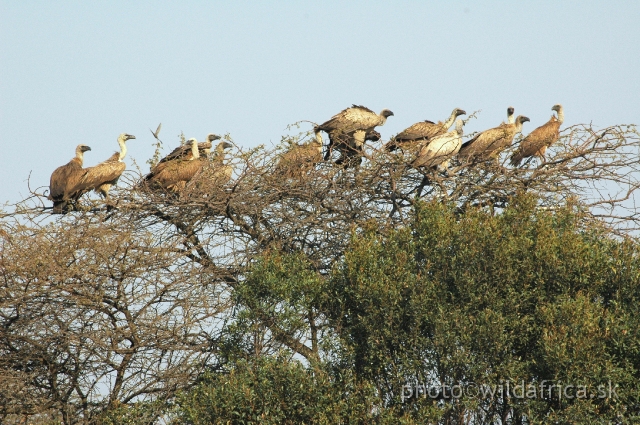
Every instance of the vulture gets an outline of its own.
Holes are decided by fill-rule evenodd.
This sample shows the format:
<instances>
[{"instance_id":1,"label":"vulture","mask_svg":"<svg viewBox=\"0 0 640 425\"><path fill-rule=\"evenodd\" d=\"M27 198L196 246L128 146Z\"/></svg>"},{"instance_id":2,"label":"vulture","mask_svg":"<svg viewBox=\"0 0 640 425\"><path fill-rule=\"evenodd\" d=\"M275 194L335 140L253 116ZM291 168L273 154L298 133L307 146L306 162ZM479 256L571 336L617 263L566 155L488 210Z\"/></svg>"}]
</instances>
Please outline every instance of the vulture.
<instances>
[{"instance_id":1,"label":"vulture","mask_svg":"<svg viewBox=\"0 0 640 425\"><path fill-rule=\"evenodd\" d=\"M79 180L78 184L71 190L76 193L83 193L87 191L94 190L99 193L109 202L109 191L112 185L117 184L119 178L127 167L123 160L127 153L126 140L135 139L135 136L123 132L118 138L118 143L121 151L115 153L105 161L94 166L84 169L83 174Z\"/></svg>"},{"instance_id":2,"label":"vulture","mask_svg":"<svg viewBox=\"0 0 640 425\"><path fill-rule=\"evenodd\" d=\"M314 140L309 143L302 145L296 145L282 155L276 166L276 174L283 175L289 178L300 177L310 170L314 168L315 165L323 160L322 149L322 143L317 140Z\"/></svg>"},{"instance_id":3,"label":"vulture","mask_svg":"<svg viewBox=\"0 0 640 425\"><path fill-rule=\"evenodd\" d=\"M336 164L341 165L345 167L349 167L353 165L357 166L361 164L363 153L363 145L358 148L351 148L349 144L342 146L340 151L341 155L335 162ZM364 141L371 141L376 142L381 139L381 134L374 130L370 130L365 133ZM327 153L330 154L330 151Z\"/></svg>"},{"instance_id":4,"label":"vulture","mask_svg":"<svg viewBox=\"0 0 640 425\"><path fill-rule=\"evenodd\" d=\"M460 118L456 120L455 130L436 136L424 143L416 158L412 163L412 167L427 167L434 168L440 166L445 169L450 159L458 153L462 144L463 126L463 122Z\"/></svg>"},{"instance_id":5,"label":"vulture","mask_svg":"<svg viewBox=\"0 0 640 425\"><path fill-rule=\"evenodd\" d=\"M66 164L55 169L50 178L50 189L48 199L53 201L53 214L62 214L67 212L67 208L69 201L76 201L82 195L82 191L71 192L70 190L77 184L83 173L83 158L84 152L92 150L89 146L80 143L75 150L75 157Z\"/></svg>"},{"instance_id":6,"label":"vulture","mask_svg":"<svg viewBox=\"0 0 640 425\"><path fill-rule=\"evenodd\" d=\"M231 148L233 145L227 142L220 142L216 147L214 151L214 156L211 161L212 173L212 179L218 184L223 185L229 182L232 176L233 170L233 166L230 164L224 164L225 150Z\"/></svg>"},{"instance_id":7,"label":"vulture","mask_svg":"<svg viewBox=\"0 0 640 425\"><path fill-rule=\"evenodd\" d=\"M522 130L522 123L530 121L528 117L519 115L516 119L514 124L502 124L497 127L484 131L462 145L459 154L459 159L469 162L482 161L497 158L500 153L511 144L515 135Z\"/></svg>"},{"instance_id":8,"label":"vulture","mask_svg":"<svg viewBox=\"0 0 640 425\"><path fill-rule=\"evenodd\" d=\"M527 157L536 156L540 158L544 161L547 148L557 141L559 137L559 128L562 124L564 119L563 107L559 104L555 104L551 109L557 112L557 118L554 114L547 123L535 129L527 136L523 139L517 151L511 156L510 161L511 165L515 166L519 166L522 160Z\"/></svg>"},{"instance_id":9,"label":"vulture","mask_svg":"<svg viewBox=\"0 0 640 425\"><path fill-rule=\"evenodd\" d=\"M444 123L442 122L435 123L427 120L419 122L414 124L397 135L388 143L385 145L385 149L390 152L402 147L415 144L414 142L429 140L440 135L445 134L454 123L457 117L461 115L466 115L465 111L459 108L455 108L449 117Z\"/></svg>"},{"instance_id":10,"label":"vulture","mask_svg":"<svg viewBox=\"0 0 640 425\"><path fill-rule=\"evenodd\" d=\"M378 114L363 106L355 105L346 109L335 115L328 121L313 128L318 142L322 143L320 132L323 131L329 135L329 142L327 151L324 158L326 161L330 158L333 148L340 150L343 155L339 160L344 163L345 157L354 156L354 153L361 154L364 144L367 139L375 136L372 132L375 127L384 125L388 117L394 115L392 111L384 109Z\"/></svg>"},{"instance_id":11,"label":"vulture","mask_svg":"<svg viewBox=\"0 0 640 425\"><path fill-rule=\"evenodd\" d=\"M514 107L510 106L507 109L507 124L513 124L515 123L515 119L514 112L515 112Z\"/></svg>"},{"instance_id":12,"label":"vulture","mask_svg":"<svg viewBox=\"0 0 640 425\"><path fill-rule=\"evenodd\" d=\"M184 146L177 148L170 154L158 163L142 181L152 188L161 188L175 193L179 192L185 188L187 183L198 173L199 173L208 160L208 155L211 150L211 141L200 143L199 144L195 138L190 138ZM221 152L225 149L232 146L229 142L221 142L215 150ZM218 138L220 136L210 135L210 140L216 140L214 136Z\"/></svg>"},{"instance_id":13,"label":"vulture","mask_svg":"<svg viewBox=\"0 0 640 425\"><path fill-rule=\"evenodd\" d=\"M187 142L186 144L176 148L169 154L165 157L160 160L158 164L169 161L186 157L191 155L192 149L191 145ZM209 154L213 145L212 142L221 138L221 136L211 133L207 137L207 141L198 143L198 150L201 157Z\"/></svg>"}]
</instances>

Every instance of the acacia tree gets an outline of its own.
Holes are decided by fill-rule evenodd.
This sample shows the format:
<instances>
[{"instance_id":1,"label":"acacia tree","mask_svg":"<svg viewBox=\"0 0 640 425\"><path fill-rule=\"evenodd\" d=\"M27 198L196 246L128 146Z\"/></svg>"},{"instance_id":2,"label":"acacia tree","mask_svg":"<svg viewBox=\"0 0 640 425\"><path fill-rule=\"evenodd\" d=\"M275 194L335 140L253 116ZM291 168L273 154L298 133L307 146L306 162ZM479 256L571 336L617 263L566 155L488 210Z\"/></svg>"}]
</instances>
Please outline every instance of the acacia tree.
<instances>
[{"instance_id":1,"label":"acacia tree","mask_svg":"<svg viewBox=\"0 0 640 425\"><path fill-rule=\"evenodd\" d=\"M529 323L536 329L514 348L515 327L496 326L487 303L470 303L458 286L476 271L463 261L449 261L501 249L501 243L531 243L517 238L495 237L501 226L515 226L505 219L521 220L530 240L536 240L525 223L538 223L540 210L554 217L569 207L576 218L566 232L571 235L599 229L598 236L614 243L614 237L632 237L639 224L633 202L638 183L638 134L634 126L616 126L598 131L583 125L566 129L544 163L534 160L515 170L496 163L455 164L445 173L410 168L411 154L391 154L369 147L363 165L349 170L324 162L296 178L288 178L277 165L283 150L310 137L307 133L285 139L276 149L238 149L230 160L236 172L229 183L221 181L212 162L178 195L135 188L141 173L129 172L110 194L117 209L105 212L98 201L87 201L63 218L49 219L43 212L45 197L41 190L3 215L0 310L0 356L4 418L58 418L65 423L107 421L109 414L148 401L169 401L198 382L196 378L214 370L235 370L238 361L276 355L299 360L330 377L332 409L349 394L362 393L361 403L343 409L360 412L362 418L421 418L448 423L489 423L497 417L504 423L550 414L551 403L530 411L493 398L488 404L406 405L398 401L404 380L417 378L456 383L482 378L489 382L506 377L506 372L485 376L486 371L501 367L532 382L545 375L511 359L512 352L546 354L538 344L545 326L579 305L596 316L609 308L610 292L561 291L553 296L547 310L526 309L526 315L548 320ZM509 332L495 363L454 354L481 330L486 339L498 330ZM515 278L516 265L504 269L513 275L487 274L478 289L505 303L525 282ZM393 312L395 307L438 310L443 296L450 314L439 321L423 316L411 320L407 310ZM458 241L466 226L488 227L495 231ZM528 213L508 215L512 201L527 195ZM398 240L409 237L397 229L427 238L439 249ZM449 274L426 279L424 272L438 262ZM480 271L506 263L509 251L478 267ZM446 205L446 212L424 214L423 202ZM508 314L496 308L496 319L506 323L524 313L519 310ZM511 278L510 291L494 293L488 289ZM493 355L488 342L474 350L484 357ZM463 312L478 321L449 323ZM544 290L558 275L541 275ZM523 261L537 253L531 249L518 252ZM561 279L589 279L579 272ZM633 250L620 260L634 264ZM470 252L458 250L464 245L477 247ZM567 251L554 251L548 255L569 255ZM433 215L442 217L425 227ZM596 244L593 252L608 252ZM406 348L414 340L418 351ZM429 297L419 292L431 287ZM151 420L162 411L149 412Z\"/></svg>"}]
</instances>

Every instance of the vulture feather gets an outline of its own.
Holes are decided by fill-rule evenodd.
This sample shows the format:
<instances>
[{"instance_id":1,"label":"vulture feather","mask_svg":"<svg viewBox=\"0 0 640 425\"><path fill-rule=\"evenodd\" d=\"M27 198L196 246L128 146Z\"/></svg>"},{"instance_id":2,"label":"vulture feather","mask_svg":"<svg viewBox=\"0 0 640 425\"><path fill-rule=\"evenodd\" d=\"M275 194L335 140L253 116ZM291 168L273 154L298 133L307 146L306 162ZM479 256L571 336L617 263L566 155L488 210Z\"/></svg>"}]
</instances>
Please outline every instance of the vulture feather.
<instances>
[{"instance_id":1,"label":"vulture feather","mask_svg":"<svg viewBox=\"0 0 640 425\"><path fill-rule=\"evenodd\" d=\"M499 126L485 131L476 136L462 145L459 154L459 158L468 162L474 162L497 158L500 153L511 144L515 135L522 130L522 123L530 121L528 117L522 116L518 116L513 124L502 124Z\"/></svg>"},{"instance_id":2,"label":"vulture feather","mask_svg":"<svg viewBox=\"0 0 640 425\"><path fill-rule=\"evenodd\" d=\"M463 121L459 118L456 122L455 130L435 137L429 140L423 145L416 158L412 163L412 167L430 167L432 168L440 166L445 169L451 158L457 154L460 149L462 144L463 126Z\"/></svg>"},{"instance_id":3,"label":"vulture feather","mask_svg":"<svg viewBox=\"0 0 640 425\"><path fill-rule=\"evenodd\" d=\"M299 178L312 169L315 165L323 160L322 151L322 143L314 140L309 143L302 145L296 145L282 155L276 166L276 173L289 178Z\"/></svg>"},{"instance_id":4,"label":"vulture feather","mask_svg":"<svg viewBox=\"0 0 640 425\"><path fill-rule=\"evenodd\" d=\"M126 140L135 139L135 136L124 133L118 137L118 143L121 151L115 153L105 161L94 166L85 169L77 185L72 189L74 192L78 191L83 193L87 191L94 190L102 195L107 200L109 200L109 191L112 185L115 185L126 168L126 165L123 160L127 153Z\"/></svg>"},{"instance_id":5,"label":"vulture feather","mask_svg":"<svg viewBox=\"0 0 640 425\"><path fill-rule=\"evenodd\" d=\"M342 153L341 162L344 162L345 156L354 156L354 153L361 154L365 142L374 138L376 133L372 133L375 127L384 125L388 117L394 115L392 111L384 109L378 114L363 106L355 105L346 109L335 115L328 121L314 128L317 141L323 143L319 132L324 131L329 135L329 144L324 159L328 161L334 147ZM344 154L348 152L351 154Z\"/></svg>"},{"instance_id":6,"label":"vulture feather","mask_svg":"<svg viewBox=\"0 0 640 425\"><path fill-rule=\"evenodd\" d=\"M429 140L440 135L445 134L454 123L457 117L461 115L466 115L465 111L459 108L455 108L445 122L441 122L435 123L431 121L427 120L416 123L404 130L393 138L390 142L385 145L385 149L390 152L406 146L414 146L418 142Z\"/></svg>"},{"instance_id":7,"label":"vulture feather","mask_svg":"<svg viewBox=\"0 0 640 425\"><path fill-rule=\"evenodd\" d=\"M83 174L83 158L84 152L92 150L89 146L80 143L75 150L75 157L66 164L55 169L50 178L50 187L48 199L53 201L53 214L66 214L69 201L78 201L83 192L79 191L73 192L70 191L79 181Z\"/></svg>"},{"instance_id":8,"label":"vulture feather","mask_svg":"<svg viewBox=\"0 0 640 425\"><path fill-rule=\"evenodd\" d=\"M512 166L519 166L523 159L532 156L536 156L544 160L547 148L557 141L559 137L559 129L564 120L563 107L559 104L552 106L552 110L557 111L557 117L553 115L547 123L537 128L522 140L518 149L511 157L510 161Z\"/></svg>"}]
</instances>

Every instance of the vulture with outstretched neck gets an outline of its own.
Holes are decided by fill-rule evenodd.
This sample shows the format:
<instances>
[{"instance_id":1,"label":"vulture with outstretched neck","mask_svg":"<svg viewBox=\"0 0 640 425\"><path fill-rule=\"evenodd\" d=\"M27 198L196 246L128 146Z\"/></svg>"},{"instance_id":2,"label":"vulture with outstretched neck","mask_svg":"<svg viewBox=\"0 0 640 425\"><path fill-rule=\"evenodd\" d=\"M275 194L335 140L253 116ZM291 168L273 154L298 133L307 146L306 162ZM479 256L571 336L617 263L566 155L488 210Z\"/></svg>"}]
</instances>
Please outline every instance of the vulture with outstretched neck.
<instances>
[{"instance_id":1,"label":"vulture with outstretched neck","mask_svg":"<svg viewBox=\"0 0 640 425\"><path fill-rule=\"evenodd\" d=\"M355 105L346 109L335 115L328 121L314 128L317 141L322 144L323 142L320 133L322 131L326 132L329 136L329 142L324 159L328 161L334 148L340 151L343 155L342 160L344 156L362 155L361 154L365 141L371 138L375 127L384 125L388 117L394 115L392 111L384 109L378 114L363 106Z\"/></svg>"},{"instance_id":2,"label":"vulture with outstretched neck","mask_svg":"<svg viewBox=\"0 0 640 425\"><path fill-rule=\"evenodd\" d=\"M282 154L276 166L275 170L276 174L289 178L299 178L315 167L315 165L323 160L322 150L323 148L322 144L317 139L303 145L296 145Z\"/></svg>"},{"instance_id":3,"label":"vulture with outstretched neck","mask_svg":"<svg viewBox=\"0 0 640 425\"><path fill-rule=\"evenodd\" d=\"M412 163L412 167L426 167L435 168L439 166L445 169L450 159L458 153L462 144L463 127L464 123L461 119L456 120L455 130L442 134L431 139L424 143L416 158Z\"/></svg>"},{"instance_id":4,"label":"vulture with outstretched neck","mask_svg":"<svg viewBox=\"0 0 640 425\"><path fill-rule=\"evenodd\" d=\"M211 141L200 143L199 144L195 138L190 138L185 145L174 150L168 157L173 155L173 158L169 159L165 158L154 167L148 175L144 177L143 183L152 189L163 189L170 192L176 193L182 191L193 177L201 171L208 159L208 155L211 150ZM216 151L222 151L227 148L233 146L229 143L223 142L217 146ZM200 149L201 145L203 149L201 154Z\"/></svg>"},{"instance_id":5,"label":"vulture with outstretched neck","mask_svg":"<svg viewBox=\"0 0 640 425\"><path fill-rule=\"evenodd\" d=\"M390 152L400 148L411 146L415 146L417 142L421 142L445 134L454 123L457 117L461 115L466 115L465 111L459 108L455 108L445 122L440 122L436 123L427 120L416 123L404 130L393 138L390 142L385 145L385 150Z\"/></svg>"},{"instance_id":6,"label":"vulture with outstretched neck","mask_svg":"<svg viewBox=\"0 0 640 425\"><path fill-rule=\"evenodd\" d=\"M502 124L499 126L485 131L476 136L462 145L458 156L461 161L472 162L484 161L497 158L500 153L505 149L510 146L515 135L522 130L522 123L530 121L528 117L519 115L516 119L514 124Z\"/></svg>"},{"instance_id":7,"label":"vulture with outstretched neck","mask_svg":"<svg viewBox=\"0 0 640 425\"><path fill-rule=\"evenodd\" d=\"M176 148L169 154L160 160L158 164L174 160L183 158L191 155L192 149L191 145L187 143ZM221 139L221 136L211 133L207 135L207 139L205 142L201 142L197 144L200 157L205 156L210 152L214 141Z\"/></svg>"},{"instance_id":8,"label":"vulture with outstretched neck","mask_svg":"<svg viewBox=\"0 0 640 425\"><path fill-rule=\"evenodd\" d=\"M211 177L215 184L222 185L227 184L231 179L233 172L233 167L230 163L225 164L224 162L226 154L226 150L234 146L230 143L223 141L217 145L213 153L210 166L212 170Z\"/></svg>"},{"instance_id":9,"label":"vulture with outstretched neck","mask_svg":"<svg viewBox=\"0 0 640 425\"><path fill-rule=\"evenodd\" d=\"M66 164L55 169L50 178L50 182L48 199L53 201L53 214L63 214L68 212L68 204L70 201L74 202L78 200L83 192L79 191L71 192L71 189L76 186L83 174L83 158L84 152L92 150L89 146L80 143L75 150L75 157Z\"/></svg>"},{"instance_id":10,"label":"vulture with outstretched neck","mask_svg":"<svg viewBox=\"0 0 640 425\"><path fill-rule=\"evenodd\" d=\"M121 151L115 153L105 161L94 166L84 169L83 174L78 183L73 189L74 193L76 191L84 192L94 190L101 195L109 202L109 191L112 185L117 184L118 180L126 168L126 165L123 160L127 154L126 141L131 139L135 139L135 136L123 132L118 138L118 143Z\"/></svg>"},{"instance_id":11,"label":"vulture with outstretched neck","mask_svg":"<svg viewBox=\"0 0 640 425\"><path fill-rule=\"evenodd\" d=\"M515 114L514 116L515 111L514 107L510 106L507 109L507 124L515 124Z\"/></svg>"},{"instance_id":12,"label":"vulture with outstretched neck","mask_svg":"<svg viewBox=\"0 0 640 425\"><path fill-rule=\"evenodd\" d=\"M559 129L564 120L563 106L559 104L555 104L551 109L557 112L557 118L554 114L547 123L535 129L523 139L517 151L511 156L510 161L511 165L515 166L519 166L523 159L533 156L538 156L543 162L545 159L545 155L547 148L557 141L559 137Z\"/></svg>"}]
</instances>

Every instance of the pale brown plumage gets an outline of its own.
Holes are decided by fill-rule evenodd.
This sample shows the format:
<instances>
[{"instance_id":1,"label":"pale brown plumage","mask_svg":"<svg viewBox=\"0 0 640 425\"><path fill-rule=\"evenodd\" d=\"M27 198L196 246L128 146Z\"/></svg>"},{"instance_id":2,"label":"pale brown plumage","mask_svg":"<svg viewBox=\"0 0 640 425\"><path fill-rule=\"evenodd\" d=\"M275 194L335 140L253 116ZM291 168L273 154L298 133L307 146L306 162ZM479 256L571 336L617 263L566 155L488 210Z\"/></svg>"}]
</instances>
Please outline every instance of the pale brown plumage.
<instances>
[{"instance_id":1,"label":"pale brown plumage","mask_svg":"<svg viewBox=\"0 0 640 425\"><path fill-rule=\"evenodd\" d=\"M78 200L83 192L76 191L71 193L71 189L76 186L83 174L83 158L84 152L92 150L89 146L80 143L75 150L75 157L66 164L54 170L50 178L50 183L48 199L53 201L53 214L63 214L67 212L69 201L74 202Z\"/></svg>"},{"instance_id":2,"label":"pale brown plumage","mask_svg":"<svg viewBox=\"0 0 640 425\"><path fill-rule=\"evenodd\" d=\"M225 150L231 148L233 145L227 142L222 142L217 145L212 159L210 164L211 174L211 180L217 185L223 185L228 183L231 179L233 172L233 166L230 164L224 162L225 156Z\"/></svg>"},{"instance_id":3,"label":"pale brown plumage","mask_svg":"<svg viewBox=\"0 0 640 425\"><path fill-rule=\"evenodd\" d=\"M454 108L448 119L444 122L435 123L431 121L427 120L416 123L404 130L393 138L390 142L385 145L385 150L390 151L394 151L399 148L410 148L415 146L421 142L431 139L446 133L453 124L458 116L467 114L465 111L459 108Z\"/></svg>"},{"instance_id":4,"label":"pale brown plumage","mask_svg":"<svg viewBox=\"0 0 640 425\"><path fill-rule=\"evenodd\" d=\"M521 131L523 123L529 121L529 118L524 116L518 116L513 124L502 124L499 126L485 131L463 144L459 152L458 157L461 161L472 162L484 161L497 158L499 154L511 144L515 135Z\"/></svg>"},{"instance_id":5,"label":"pale brown plumage","mask_svg":"<svg viewBox=\"0 0 640 425\"><path fill-rule=\"evenodd\" d=\"M510 162L512 166L519 166L523 159L533 156L537 156L544 161L547 148L557 141L559 137L559 129L564 119L563 109L561 105L557 104L551 108L558 113L558 118L553 114L548 122L534 130L522 140L518 149L511 157Z\"/></svg>"},{"instance_id":6,"label":"pale brown plumage","mask_svg":"<svg viewBox=\"0 0 640 425\"><path fill-rule=\"evenodd\" d=\"M142 182L152 189L163 189L170 192L176 193L181 191L185 188L187 183L193 179L202 169L208 160L207 156L211 149L211 140L217 140L214 138L204 143L198 143L196 139L192 137L185 146L177 148L167 157L162 161L158 163L144 179ZM223 155L224 149L233 146L229 143L221 142L216 149L217 155ZM231 175L226 170L219 176L214 176L214 178L222 178L227 174ZM202 148L202 156L200 153L200 148ZM171 159L166 158L173 155Z\"/></svg>"},{"instance_id":7,"label":"pale brown plumage","mask_svg":"<svg viewBox=\"0 0 640 425\"><path fill-rule=\"evenodd\" d=\"M135 139L135 136L124 133L118 137L118 143L120 147L120 152L116 152L107 160L95 166L84 169L83 174L78 183L72 190L82 192L93 190L100 194L108 201L109 199L109 191L112 185L117 184L119 178L127 167L123 160L127 153L126 144L126 140Z\"/></svg>"},{"instance_id":8,"label":"pale brown plumage","mask_svg":"<svg viewBox=\"0 0 640 425\"><path fill-rule=\"evenodd\" d=\"M158 164L186 157L191 155L192 150L190 144L186 144L176 148L169 154L160 160ZM210 152L213 145L212 142L221 138L221 136L211 133L207 137L207 141L198 143L198 150L201 157L206 155Z\"/></svg>"},{"instance_id":9,"label":"pale brown plumage","mask_svg":"<svg viewBox=\"0 0 640 425\"><path fill-rule=\"evenodd\" d=\"M315 167L315 165L323 160L322 151L322 143L314 140L304 145L296 145L286 152L282 154L276 166L275 171L276 175L281 175L287 178L299 178Z\"/></svg>"},{"instance_id":10,"label":"pale brown plumage","mask_svg":"<svg viewBox=\"0 0 640 425\"><path fill-rule=\"evenodd\" d=\"M422 142L422 146L416 158L411 165L414 167L427 167L437 169L437 168L446 169L451 158L457 154L462 144L463 126L463 121L458 119L454 130L440 135L429 140Z\"/></svg>"},{"instance_id":11,"label":"pale brown plumage","mask_svg":"<svg viewBox=\"0 0 640 425\"><path fill-rule=\"evenodd\" d=\"M314 131L318 142L322 144L321 131L326 132L329 136L329 142L324 159L329 161L333 148L339 150L344 155L341 157L342 163L348 157L361 153L366 140L371 140L374 128L385 124L387 118L394 115L392 111L384 108L379 115L364 106L355 105L346 109L335 115L328 121L314 128Z\"/></svg>"}]
</instances>

